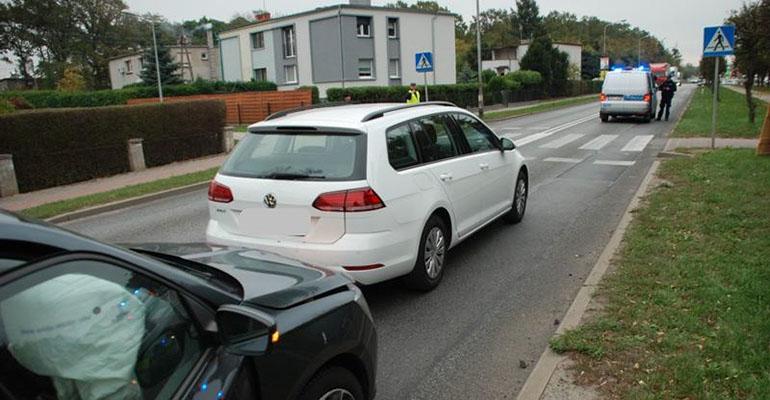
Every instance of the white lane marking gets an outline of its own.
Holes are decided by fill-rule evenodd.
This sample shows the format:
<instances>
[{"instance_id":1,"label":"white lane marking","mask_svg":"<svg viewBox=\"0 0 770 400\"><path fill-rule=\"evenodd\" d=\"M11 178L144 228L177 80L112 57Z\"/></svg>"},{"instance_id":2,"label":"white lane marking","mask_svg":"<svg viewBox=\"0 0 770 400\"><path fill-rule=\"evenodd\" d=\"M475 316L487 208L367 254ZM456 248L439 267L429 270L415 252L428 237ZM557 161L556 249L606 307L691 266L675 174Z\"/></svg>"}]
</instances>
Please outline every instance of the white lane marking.
<instances>
[{"instance_id":1,"label":"white lane marking","mask_svg":"<svg viewBox=\"0 0 770 400\"><path fill-rule=\"evenodd\" d=\"M597 160L592 164L599 165L621 166L631 166L635 164L635 161L628 161L608 160Z\"/></svg>"},{"instance_id":2,"label":"white lane marking","mask_svg":"<svg viewBox=\"0 0 770 400\"><path fill-rule=\"evenodd\" d=\"M628 142L620 151L627 152L639 152L643 151L650 141L653 139L654 135L637 135Z\"/></svg>"},{"instance_id":3,"label":"white lane marking","mask_svg":"<svg viewBox=\"0 0 770 400\"><path fill-rule=\"evenodd\" d=\"M595 119L595 115L592 114L574 121L548 129L548 130L527 136L517 141L516 141L515 145L520 147L552 135L563 130L567 129L591 120Z\"/></svg>"},{"instance_id":4,"label":"white lane marking","mask_svg":"<svg viewBox=\"0 0 770 400\"><path fill-rule=\"evenodd\" d=\"M524 134L520 132L516 133L504 133L502 136L510 138L512 138L518 137Z\"/></svg>"},{"instance_id":5,"label":"white lane marking","mask_svg":"<svg viewBox=\"0 0 770 400\"><path fill-rule=\"evenodd\" d=\"M578 149L585 150L599 150L617 138L620 135L601 135L580 147Z\"/></svg>"},{"instance_id":6,"label":"white lane marking","mask_svg":"<svg viewBox=\"0 0 770 400\"><path fill-rule=\"evenodd\" d=\"M580 138L584 136L583 134L567 134L560 138L554 140L545 144L540 146L542 148L547 148L554 149L559 148Z\"/></svg>"},{"instance_id":7,"label":"white lane marking","mask_svg":"<svg viewBox=\"0 0 770 400\"><path fill-rule=\"evenodd\" d=\"M504 127L506 128L502 128L499 130L504 131L520 130L523 128L519 127Z\"/></svg>"},{"instance_id":8,"label":"white lane marking","mask_svg":"<svg viewBox=\"0 0 770 400\"><path fill-rule=\"evenodd\" d=\"M550 158L546 158L542 161L549 162L569 163L576 164L581 162L585 159L564 158L556 157L555 157L548 157Z\"/></svg>"}]
</instances>

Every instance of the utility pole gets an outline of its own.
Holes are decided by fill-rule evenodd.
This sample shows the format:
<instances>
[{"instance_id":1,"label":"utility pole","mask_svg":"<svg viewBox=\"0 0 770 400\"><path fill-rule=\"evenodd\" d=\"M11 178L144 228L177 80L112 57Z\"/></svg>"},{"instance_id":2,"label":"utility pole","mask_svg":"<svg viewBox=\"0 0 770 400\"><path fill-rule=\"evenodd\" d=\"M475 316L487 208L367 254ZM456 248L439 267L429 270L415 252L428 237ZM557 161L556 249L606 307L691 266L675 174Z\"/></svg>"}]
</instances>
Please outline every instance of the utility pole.
<instances>
[{"instance_id":1,"label":"utility pole","mask_svg":"<svg viewBox=\"0 0 770 400\"><path fill-rule=\"evenodd\" d=\"M161 78L159 60L156 33L154 25L154 21L150 21L153 39L154 52L155 58L155 65L156 71L159 100L160 103L163 103L163 92Z\"/></svg>"},{"instance_id":2,"label":"utility pole","mask_svg":"<svg viewBox=\"0 0 770 400\"><path fill-rule=\"evenodd\" d=\"M479 85L478 100L479 113L478 114L481 119L483 117L484 109L483 81L482 74L481 44L480 19L480 9L479 0L476 0L476 28L477 50L477 61L478 81Z\"/></svg>"},{"instance_id":3,"label":"utility pole","mask_svg":"<svg viewBox=\"0 0 770 400\"><path fill-rule=\"evenodd\" d=\"M607 56L606 49L606 34L607 28L611 25L609 24L605 24L605 26L603 30L603 41L602 52L602 56Z\"/></svg>"},{"instance_id":4,"label":"utility pole","mask_svg":"<svg viewBox=\"0 0 770 400\"><path fill-rule=\"evenodd\" d=\"M643 39L650 37L650 35L645 35L639 39L638 50L638 56L637 67L640 67L641 65L641 44Z\"/></svg>"}]
</instances>

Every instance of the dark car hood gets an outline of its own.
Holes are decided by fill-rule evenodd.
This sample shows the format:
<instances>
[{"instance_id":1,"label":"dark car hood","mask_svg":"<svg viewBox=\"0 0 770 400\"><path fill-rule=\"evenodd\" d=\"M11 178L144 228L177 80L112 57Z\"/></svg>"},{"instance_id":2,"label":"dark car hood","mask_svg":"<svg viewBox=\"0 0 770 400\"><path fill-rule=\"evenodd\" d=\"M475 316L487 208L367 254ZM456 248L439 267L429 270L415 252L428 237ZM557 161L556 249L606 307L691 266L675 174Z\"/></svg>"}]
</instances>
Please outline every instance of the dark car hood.
<instances>
[{"instance_id":1,"label":"dark car hood","mask_svg":"<svg viewBox=\"0 0 770 400\"><path fill-rule=\"evenodd\" d=\"M208 265L228 274L239 282L243 290L243 302L273 308L284 309L310 300L318 296L349 284L351 280L340 274L268 252L251 249L215 246L202 243L145 243L124 245L138 251L169 255L187 260Z\"/></svg>"}]
</instances>

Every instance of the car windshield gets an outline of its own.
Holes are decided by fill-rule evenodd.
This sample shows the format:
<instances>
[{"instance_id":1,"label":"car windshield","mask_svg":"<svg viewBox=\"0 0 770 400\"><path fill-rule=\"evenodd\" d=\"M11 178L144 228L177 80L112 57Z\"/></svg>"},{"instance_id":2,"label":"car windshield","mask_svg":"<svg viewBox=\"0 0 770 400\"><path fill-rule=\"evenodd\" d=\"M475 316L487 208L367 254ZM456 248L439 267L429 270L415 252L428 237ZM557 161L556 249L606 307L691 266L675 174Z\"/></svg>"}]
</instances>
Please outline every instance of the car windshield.
<instances>
[{"instance_id":1,"label":"car windshield","mask_svg":"<svg viewBox=\"0 0 770 400\"><path fill-rule=\"evenodd\" d=\"M223 166L220 172L227 175L267 179L288 180L309 180L342 181L365 179L365 136L361 134L289 132L249 133Z\"/></svg>"}]
</instances>

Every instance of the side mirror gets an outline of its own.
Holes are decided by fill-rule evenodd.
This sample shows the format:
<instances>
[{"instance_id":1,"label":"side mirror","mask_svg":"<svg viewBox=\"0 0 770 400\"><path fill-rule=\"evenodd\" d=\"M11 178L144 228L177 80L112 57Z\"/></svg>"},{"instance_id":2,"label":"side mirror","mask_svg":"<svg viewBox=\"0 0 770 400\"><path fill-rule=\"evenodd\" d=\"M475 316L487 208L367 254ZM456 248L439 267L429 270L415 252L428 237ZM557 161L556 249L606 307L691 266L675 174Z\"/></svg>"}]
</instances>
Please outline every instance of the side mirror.
<instances>
[{"instance_id":1,"label":"side mirror","mask_svg":"<svg viewBox=\"0 0 770 400\"><path fill-rule=\"evenodd\" d=\"M223 305L216 311L216 320L220 341L228 352L238 355L249 356L257 356L266 353L274 340L274 336L277 332L275 321L271 316L258 310L247 307L235 305Z\"/></svg>"},{"instance_id":2,"label":"side mirror","mask_svg":"<svg viewBox=\"0 0 770 400\"><path fill-rule=\"evenodd\" d=\"M515 149L516 147L513 141L508 138L503 138L501 139L502 151L510 151Z\"/></svg>"}]
</instances>

